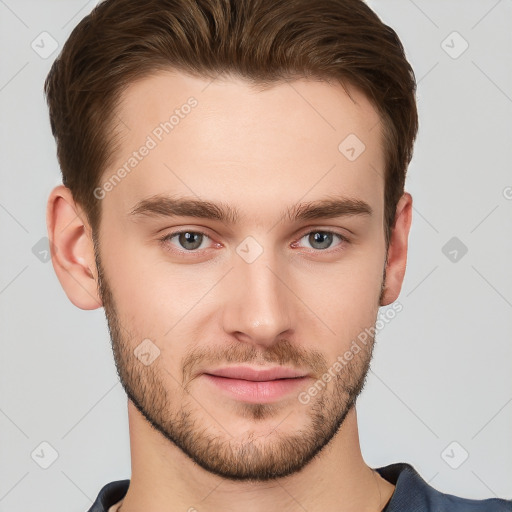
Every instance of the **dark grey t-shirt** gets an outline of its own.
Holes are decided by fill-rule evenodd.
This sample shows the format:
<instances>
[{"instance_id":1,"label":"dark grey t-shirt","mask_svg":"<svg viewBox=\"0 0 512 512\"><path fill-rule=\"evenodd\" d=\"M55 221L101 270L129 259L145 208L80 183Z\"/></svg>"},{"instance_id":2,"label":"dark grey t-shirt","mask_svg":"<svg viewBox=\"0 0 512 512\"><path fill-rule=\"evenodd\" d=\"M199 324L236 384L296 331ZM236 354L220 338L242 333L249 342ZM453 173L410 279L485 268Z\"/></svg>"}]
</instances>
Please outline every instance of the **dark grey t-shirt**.
<instances>
[{"instance_id":1,"label":"dark grey t-shirt","mask_svg":"<svg viewBox=\"0 0 512 512\"><path fill-rule=\"evenodd\" d=\"M512 512L512 500L494 498L482 500L475 500L462 498L440 492L425 482L412 466L406 463L396 463L383 467L374 469L385 479L396 486L394 493L382 512ZM101 490L96 500L88 512L108 512L109 507L123 499L127 492L130 480L118 480L105 485Z\"/></svg>"}]
</instances>

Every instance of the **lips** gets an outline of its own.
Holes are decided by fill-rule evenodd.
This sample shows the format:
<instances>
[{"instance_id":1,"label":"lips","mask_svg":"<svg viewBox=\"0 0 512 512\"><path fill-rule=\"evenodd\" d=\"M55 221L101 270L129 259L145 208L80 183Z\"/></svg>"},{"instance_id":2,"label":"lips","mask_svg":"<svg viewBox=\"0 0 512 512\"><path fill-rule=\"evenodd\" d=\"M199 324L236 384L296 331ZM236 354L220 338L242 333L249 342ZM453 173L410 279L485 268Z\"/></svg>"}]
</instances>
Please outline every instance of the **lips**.
<instances>
[{"instance_id":1,"label":"lips","mask_svg":"<svg viewBox=\"0 0 512 512\"><path fill-rule=\"evenodd\" d=\"M204 374L220 377L258 382L278 380L279 379L286 379L299 378L307 376L307 372L296 370L291 368L281 367L277 367L262 369L251 368L249 367L238 366L234 367L228 367L212 370L205 371Z\"/></svg>"},{"instance_id":2,"label":"lips","mask_svg":"<svg viewBox=\"0 0 512 512\"><path fill-rule=\"evenodd\" d=\"M215 393L220 392L232 399L249 403L268 403L280 401L298 392L298 388L303 387L311 377L306 372L284 367L262 368L254 368L239 366L203 371L201 382L205 382Z\"/></svg>"}]
</instances>

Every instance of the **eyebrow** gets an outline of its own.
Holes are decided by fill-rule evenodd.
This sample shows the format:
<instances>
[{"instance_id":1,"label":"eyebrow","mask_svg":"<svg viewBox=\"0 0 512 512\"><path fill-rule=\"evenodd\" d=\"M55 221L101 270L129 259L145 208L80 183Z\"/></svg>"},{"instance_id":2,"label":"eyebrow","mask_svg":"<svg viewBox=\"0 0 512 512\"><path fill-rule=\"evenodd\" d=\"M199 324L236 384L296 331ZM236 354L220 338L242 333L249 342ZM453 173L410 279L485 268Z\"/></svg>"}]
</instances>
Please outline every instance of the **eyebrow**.
<instances>
[{"instance_id":1,"label":"eyebrow","mask_svg":"<svg viewBox=\"0 0 512 512\"><path fill-rule=\"evenodd\" d=\"M152 217L169 217L184 216L216 220L229 224L236 224L241 218L240 212L235 208L223 202L216 203L206 200L182 197L158 196L158 195L139 201L128 215L135 218L143 216ZM281 215L290 222L334 218L346 216L363 215L371 216L373 212L369 204L359 199L343 197L330 197L310 202L300 203L287 208Z\"/></svg>"}]
</instances>

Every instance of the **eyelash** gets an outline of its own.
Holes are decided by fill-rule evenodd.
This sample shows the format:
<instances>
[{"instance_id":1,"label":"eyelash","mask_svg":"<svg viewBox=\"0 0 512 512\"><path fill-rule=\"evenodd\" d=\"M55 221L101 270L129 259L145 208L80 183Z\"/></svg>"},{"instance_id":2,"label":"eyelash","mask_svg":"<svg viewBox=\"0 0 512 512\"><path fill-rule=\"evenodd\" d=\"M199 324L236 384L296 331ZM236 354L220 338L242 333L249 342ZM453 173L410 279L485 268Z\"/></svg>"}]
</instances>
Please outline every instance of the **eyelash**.
<instances>
[{"instance_id":1,"label":"eyelash","mask_svg":"<svg viewBox=\"0 0 512 512\"><path fill-rule=\"evenodd\" d=\"M320 249L311 249L312 252L332 254L344 249L345 245L351 242L346 237L337 232L328 230L318 229L314 229L302 234L294 244L301 240L305 237L313 233L321 233L335 235L340 239L340 244L334 248ZM166 242L181 234L186 233L198 234L211 240L211 237L205 232L198 230L181 230L169 233L160 238L159 239L162 245L165 245L167 250L181 254L192 254L190 255L200 254L201 249L189 250L170 249L166 246Z\"/></svg>"}]
</instances>

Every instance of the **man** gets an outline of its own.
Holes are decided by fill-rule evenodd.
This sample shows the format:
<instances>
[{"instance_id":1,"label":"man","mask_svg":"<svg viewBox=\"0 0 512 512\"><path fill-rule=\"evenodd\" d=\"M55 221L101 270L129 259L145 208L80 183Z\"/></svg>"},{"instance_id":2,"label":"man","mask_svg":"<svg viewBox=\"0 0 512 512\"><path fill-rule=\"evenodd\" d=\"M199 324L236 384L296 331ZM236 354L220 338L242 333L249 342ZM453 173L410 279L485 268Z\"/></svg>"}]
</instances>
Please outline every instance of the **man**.
<instances>
[{"instance_id":1,"label":"man","mask_svg":"<svg viewBox=\"0 0 512 512\"><path fill-rule=\"evenodd\" d=\"M310 511L511 511L512 502L498 499L476 501L442 494L427 484L409 463L370 469L361 456L355 405L369 371L379 307L392 305L399 295L405 271L413 200L403 188L417 130L414 75L398 38L361 0L148 0L106 0L76 26L44 84L64 182L49 195L47 217L54 269L69 299L82 310L104 307L112 340L116 368L128 398L133 477L104 486L90 511Z\"/></svg>"}]
</instances>

